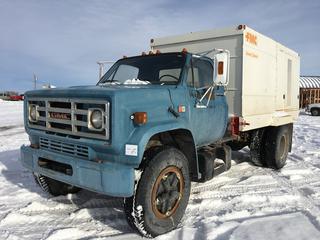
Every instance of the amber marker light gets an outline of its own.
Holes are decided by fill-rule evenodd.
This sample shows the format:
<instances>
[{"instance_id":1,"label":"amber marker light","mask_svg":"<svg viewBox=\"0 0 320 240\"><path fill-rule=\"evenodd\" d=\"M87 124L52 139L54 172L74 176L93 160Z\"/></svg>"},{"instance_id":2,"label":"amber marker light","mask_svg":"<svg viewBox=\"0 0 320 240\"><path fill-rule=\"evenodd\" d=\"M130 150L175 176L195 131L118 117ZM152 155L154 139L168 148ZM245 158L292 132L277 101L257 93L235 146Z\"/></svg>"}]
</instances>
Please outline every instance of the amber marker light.
<instances>
[{"instance_id":1,"label":"amber marker light","mask_svg":"<svg viewBox=\"0 0 320 240\"><path fill-rule=\"evenodd\" d=\"M147 113L145 112L135 112L133 115L133 119L134 123L139 125L146 124L147 122Z\"/></svg>"},{"instance_id":2,"label":"amber marker light","mask_svg":"<svg viewBox=\"0 0 320 240\"><path fill-rule=\"evenodd\" d=\"M238 30L243 30L241 29L245 30L246 29L246 25L238 25L237 29L238 27Z\"/></svg>"},{"instance_id":3,"label":"amber marker light","mask_svg":"<svg viewBox=\"0 0 320 240\"><path fill-rule=\"evenodd\" d=\"M221 61L219 62L218 63L218 75L223 75L223 71L224 63L225 62Z\"/></svg>"},{"instance_id":4,"label":"amber marker light","mask_svg":"<svg viewBox=\"0 0 320 240\"><path fill-rule=\"evenodd\" d=\"M186 48L183 48L182 51L182 53L188 53L188 52Z\"/></svg>"}]
</instances>

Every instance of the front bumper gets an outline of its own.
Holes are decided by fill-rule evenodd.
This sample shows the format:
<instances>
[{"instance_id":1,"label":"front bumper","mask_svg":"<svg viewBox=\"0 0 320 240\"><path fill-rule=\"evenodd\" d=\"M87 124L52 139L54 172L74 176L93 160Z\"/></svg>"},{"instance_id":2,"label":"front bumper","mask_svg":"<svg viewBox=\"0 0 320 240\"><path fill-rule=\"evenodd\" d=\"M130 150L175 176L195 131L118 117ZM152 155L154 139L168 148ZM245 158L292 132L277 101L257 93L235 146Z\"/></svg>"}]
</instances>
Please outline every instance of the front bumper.
<instances>
[{"instance_id":1,"label":"front bumper","mask_svg":"<svg viewBox=\"0 0 320 240\"><path fill-rule=\"evenodd\" d=\"M21 146L21 159L22 165L33 172L38 173L56 180L63 182L82 188L108 195L120 197L127 197L132 196L134 187L134 169L129 166L112 162L107 162L103 161L100 163L88 160L85 160L78 158L40 149L35 149L28 146ZM39 158L42 158L70 165L72 168L72 175L69 175L39 166L38 162Z\"/></svg>"}]
</instances>

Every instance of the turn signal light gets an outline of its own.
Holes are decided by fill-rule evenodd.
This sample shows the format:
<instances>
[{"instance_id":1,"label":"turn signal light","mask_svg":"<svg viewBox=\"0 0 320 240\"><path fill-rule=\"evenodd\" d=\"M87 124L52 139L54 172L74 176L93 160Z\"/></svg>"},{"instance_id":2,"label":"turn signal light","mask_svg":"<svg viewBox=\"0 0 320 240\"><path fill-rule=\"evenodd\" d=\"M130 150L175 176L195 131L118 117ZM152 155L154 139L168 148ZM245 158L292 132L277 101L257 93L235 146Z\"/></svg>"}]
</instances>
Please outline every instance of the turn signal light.
<instances>
[{"instance_id":1,"label":"turn signal light","mask_svg":"<svg viewBox=\"0 0 320 240\"><path fill-rule=\"evenodd\" d=\"M218 62L218 75L223 75L224 62L223 61L219 61L221 62Z\"/></svg>"},{"instance_id":2,"label":"turn signal light","mask_svg":"<svg viewBox=\"0 0 320 240\"><path fill-rule=\"evenodd\" d=\"M146 124L147 122L147 113L145 112L135 112L133 115L133 119L134 123L140 125L142 124Z\"/></svg>"}]
</instances>

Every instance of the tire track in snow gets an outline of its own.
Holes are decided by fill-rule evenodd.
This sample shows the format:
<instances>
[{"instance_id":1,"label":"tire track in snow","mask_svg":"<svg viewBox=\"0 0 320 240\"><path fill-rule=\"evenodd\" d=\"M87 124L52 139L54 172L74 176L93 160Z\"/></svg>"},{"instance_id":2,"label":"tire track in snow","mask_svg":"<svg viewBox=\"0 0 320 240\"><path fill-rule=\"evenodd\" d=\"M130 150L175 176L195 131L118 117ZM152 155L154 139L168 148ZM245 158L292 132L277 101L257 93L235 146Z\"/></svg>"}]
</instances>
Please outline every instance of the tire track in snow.
<instances>
[{"instance_id":1,"label":"tire track in snow","mask_svg":"<svg viewBox=\"0 0 320 240\"><path fill-rule=\"evenodd\" d=\"M16 211L17 212L22 214L31 216L32 215L48 213L70 213L77 212L84 209L96 209L100 208L103 209L118 208L122 207L122 199L114 198L116 199L92 199L82 202L84 201L80 199L71 201L65 201L65 203L61 202L54 202L54 200L48 201L39 201L33 202L22 208Z\"/></svg>"},{"instance_id":2,"label":"tire track in snow","mask_svg":"<svg viewBox=\"0 0 320 240\"><path fill-rule=\"evenodd\" d=\"M286 191L291 194L298 196L301 198L301 205L304 211L307 211L312 217L311 221L312 221L317 229L320 230L320 210L315 201L310 197L305 195L305 193L297 187L292 184L286 177L286 176L281 173L282 172L277 172L271 169L266 168L265 171L269 174L273 176L281 185L286 187Z\"/></svg>"},{"instance_id":3,"label":"tire track in snow","mask_svg":"<svg viewBox=\"0 0 320 240\"><path fill-rule=\"evenodd\" d=\"M9 130L20 127L23 127L25 125L21 124L23 125L19 124L21 125L14 125L4 126L0 126L0 132L6 131Z\"/></svg>"}]
</instances>

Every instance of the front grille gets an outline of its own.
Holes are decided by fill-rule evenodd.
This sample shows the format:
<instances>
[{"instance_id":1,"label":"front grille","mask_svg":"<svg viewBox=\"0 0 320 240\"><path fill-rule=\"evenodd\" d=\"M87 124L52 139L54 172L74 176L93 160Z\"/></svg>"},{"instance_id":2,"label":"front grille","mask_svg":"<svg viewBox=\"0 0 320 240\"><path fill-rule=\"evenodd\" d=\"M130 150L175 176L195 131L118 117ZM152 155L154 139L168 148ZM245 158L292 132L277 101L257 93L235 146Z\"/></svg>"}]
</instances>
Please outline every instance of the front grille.
<instances>
[{"instance_id":1,"label":"front grille","mask_svg":"<svg viewBox=\"0 0 320 240\"><path fill-rule=\"evenodd\" d=\"M58 141L40 137L39 142L40 148L64 154L70 155L87 159L89 158L89 151L88 147L74 144L66 143Z\"/></svg>"},{"instance_id":2,"label":"front grille","mask_svg":"<svg viewBox=\"0 0 320 240\"><path fill-rule=\"evenodd\" d=\"M37 105L38 121L32 122L29 118L28 127L60 134L70 135L78 137L83 137L107 140L109 139L109 102L98 100L69 99L55 99L53 98L43 99L32 98L28 100L28 106ZM88 115L90 109L98 109L102 111L104 115L103 122L104 129L97 130L90 128L88 124Z\"/></svg>"}]
</instances>

